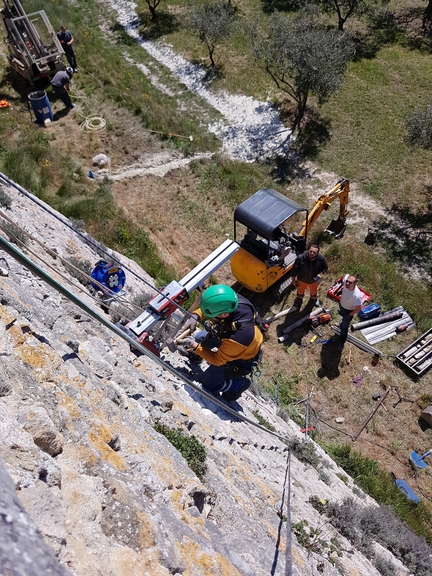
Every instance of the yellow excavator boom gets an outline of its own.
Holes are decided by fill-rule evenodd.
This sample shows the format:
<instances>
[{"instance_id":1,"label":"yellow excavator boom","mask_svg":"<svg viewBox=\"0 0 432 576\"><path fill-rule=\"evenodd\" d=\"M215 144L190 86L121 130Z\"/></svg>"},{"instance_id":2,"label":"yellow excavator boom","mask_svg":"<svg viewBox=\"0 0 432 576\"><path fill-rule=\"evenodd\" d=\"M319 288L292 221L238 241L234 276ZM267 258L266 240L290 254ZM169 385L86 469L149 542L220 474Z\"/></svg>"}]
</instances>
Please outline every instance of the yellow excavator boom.
<instances>
[{"instance_id":1,"label":"yellow excavator boom","mask_svg":"<svg viewBox=\"0 0 432 576\"><path fill-rule=\"evenodd\" d=\"M345 227L346 217L348 213L347 206L348 206L349 188L349 181L346 179L342 179L329 191L319 197L316 202L313 208L309 213L307 220L304 221L300 230L297 236L307 237L308 233L319 217L324 210L328 210L335 199L339 198L340 206L339 216L337 220L333 220L329 227L327 228L327 232L339 234L338 228Z\"/></svg>"}]
</instances>

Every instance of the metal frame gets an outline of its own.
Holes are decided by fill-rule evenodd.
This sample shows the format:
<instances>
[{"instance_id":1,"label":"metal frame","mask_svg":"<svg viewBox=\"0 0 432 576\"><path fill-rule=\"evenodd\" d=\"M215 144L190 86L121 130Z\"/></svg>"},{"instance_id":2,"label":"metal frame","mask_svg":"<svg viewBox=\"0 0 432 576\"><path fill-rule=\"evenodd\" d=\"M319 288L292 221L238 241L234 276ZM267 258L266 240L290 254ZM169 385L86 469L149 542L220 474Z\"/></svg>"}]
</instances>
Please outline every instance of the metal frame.
<instances>
[{"instance_id":1,"label":"metal frame","mask_svg":"<svg viewBox=\"0 0 432 576\"><path fill-rule=\"evenodd\" d=\"M395 356L404 366L417 375L423 375L432 365L432 328L431 328L423 334L411 344Z\"/></svg>"}]
</instances>

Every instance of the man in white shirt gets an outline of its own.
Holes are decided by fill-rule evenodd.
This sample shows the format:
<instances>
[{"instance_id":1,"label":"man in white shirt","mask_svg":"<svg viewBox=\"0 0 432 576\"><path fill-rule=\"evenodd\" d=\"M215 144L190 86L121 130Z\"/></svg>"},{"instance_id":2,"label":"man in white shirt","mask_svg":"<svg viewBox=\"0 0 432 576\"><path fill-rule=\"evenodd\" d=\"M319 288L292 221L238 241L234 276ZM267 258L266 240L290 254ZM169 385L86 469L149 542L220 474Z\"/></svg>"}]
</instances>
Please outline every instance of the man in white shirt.
<instances>
[{"instance_id":1,"label":"man in white shirt","mask_svg":"<svg viewBox=\"0 0 432 576\"><path fill-rule=\"evenodd\" d=\"M343 280L343 287L339 304L339 312L342 317L340 328L341 329L338 350L342 351L347 338L349 326L354 316L361 310L362 304L362 293L357 286L357 278L352 275L346 275Z\"/></svg>"}]
</instances>

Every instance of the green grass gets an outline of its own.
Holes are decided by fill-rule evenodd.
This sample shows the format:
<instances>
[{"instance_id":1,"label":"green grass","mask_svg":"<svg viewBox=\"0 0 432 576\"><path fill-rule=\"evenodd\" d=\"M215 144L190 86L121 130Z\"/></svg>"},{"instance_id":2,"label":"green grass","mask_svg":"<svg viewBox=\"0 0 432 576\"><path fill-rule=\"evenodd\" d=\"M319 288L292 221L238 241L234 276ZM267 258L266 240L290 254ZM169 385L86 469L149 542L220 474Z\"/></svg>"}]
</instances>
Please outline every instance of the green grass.
<instances>
[{"instance_id":1,"label":"green grass","mask_svg":"<svg viewBox=\"0 0 432 576\"><path fill-rule=\"evenodd\" d=\"M382 47L373 61L363 59L350 65L345 83L340 91L321 110L322 115L331 119L331 137L325 146L318 153L316 159L319 164L360 184L362 191L388 205L393 202L403 204L417 202L428 188L428 176L432 153L421 149L412 150L403 142L405 119L414 108L423 104L428 99L432 89L432 61L429 55L397 46Z\"/></svg>"},{"instance_id":2,"label":"green grass","mask_svg":"<svg viewBox=\"0 0 432 576\"><path fill-rule=\"evenodd\" d=\"M322 144L307 151L324 170L331 170L360 184L361 190L389 206L392 201L401 204L423 201L428 189L429 168L432 158L432 151L412 150L403 142L405 118L416 106L421 105L428 99L432 89L432 62L429 52L410 48L406 40L407 36L401 29L395 35L384 29L367 30L368 21L364 18L360 22L354 18L347 21L346 30L362 30L360 49L367 50L372 46L375 51L374 57L360 57L350 64L342 89L321 108L319 121L327 135ZM263 99L268 98L276 102L282 102L282 97L275 88L269 76L255 67L251 59L246 39L240 29L214 53L221 69L213 87L225 89L232 93L238 92ZM180 29L164 37L175 49L192 60L199 60L207 54L199 41ZM251 14L260 14L261 2L236 2L238 23ZM175 11L184 11L183 4L174 3ZM315 103L312 96L310 103Z\"/></svg>"},{"instance_id":3,"label":"green grass","mask_svg":"<svg viewBox=\"0 0 432 576\"><path fill-rule=\"evenodd\" d=\"M252 165L233 160L228 159L222 156L217 156L208 161L196 162L191 163L191 168L193 172L199 180L198 191L202 199L210 199L214 202L216 198L233 213L236 207L254 192L261 188L270 187L274 184L268 174L268 167L257 164Z\"/></svg>"},{"instance_id":4,"label":"green grass","mask_svg":"<svg viewBox=\"0 0 432 576\"><path fill-rule=\"evenodd\" d=\"M178 99L184 91L184 87L170 77L165 68L158 63L142 48L135 42L125 41L126 37L124 31L111 20L111 31L102 32L99 26L102 17L105 21L110 17L105 10L102 16L99 10L104 10L97 3L83 2L70 9L70 5L64 0L54 1L25 3L25 8L34 10L41 9L45 10L55 30L59 29L60 24L65 20L75 39L75 51L80 73L74 77L72 86L85 95L83 102L84 107L83 114L98 113L96 107L101 98L112 101L136 115L137 119L145 128L159 132L162 139L172 134L192 136L193 142L186 138L170 138L170 144L188 153L200 150L216 150L219 146L217 137L202 129L196 118L179 110ZM158 88L154 87L148 77L135 66L124 59L126 54L136 62L152 66L152 73L156 74L159 68L164 75L164 83L171 83L172 96L162 93ZM196 96L197 105L203 105L202 100Z\"/></svg>"},{"instance_id":5,"label":"green grass","mask_svg":"<svg viewBox=\"0 0 432 576\"><path fill-rule=\"evenodd\" d=\"M126 217L122 209L117 207L112 197L109 182L103 182L92 195L88 195L85 199L67 198L62 198L58 208L66 217L84 221L86 225L86 229L100 242L136 261L142 268L154 278L158 286L166 284L175 277L175 272L164 264L160 257L156 245L151 241L147 232L139 227Z\"/></svg>"},{"instance_id":6,"label":"green grass","mask_svg":"<svg viewBox=\"0 0 432 576\"><path fill-rule=\"evenodd\" d=\"M252 413L255 418L257 419L259 424L267 429L272 431L276 431L275 429L268 420L264 417L257 411L253 411Z\"/></svg>"},{"instance_id":7,"label":"green grass","mask_svg":"<svg viewBox=\"0 0 432 576\"><path fill-rule=\"evenodd\" d=\"M48 182L48 172L45 165L50 153L49 150L49 140L44 134L36 132L28 127L24 126L21 134L22 138L18 141L11 142L10 145L3 144L0 154L0 162L1 170L13 180L36 195L42 197Z\"/></svg>"}]
</instances>

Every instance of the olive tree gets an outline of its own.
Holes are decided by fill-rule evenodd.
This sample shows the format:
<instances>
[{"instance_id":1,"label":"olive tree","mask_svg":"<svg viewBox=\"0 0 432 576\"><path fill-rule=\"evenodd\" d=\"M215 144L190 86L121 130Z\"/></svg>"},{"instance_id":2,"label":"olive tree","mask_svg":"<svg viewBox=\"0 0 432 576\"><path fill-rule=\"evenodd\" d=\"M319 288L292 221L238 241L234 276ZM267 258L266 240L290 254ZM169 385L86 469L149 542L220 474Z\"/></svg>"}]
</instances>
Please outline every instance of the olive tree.
<instances>
[{"instance_id":1,"label":"olive tree","mask_svg":"<svg viewBox=\"0 0 432 576\"><path fill-rule=\"evenodd\" d=\"M425 29L429 29L432 24L432 0L428 0L427 6L425 8L423 15L423 26Z\"/></svg>"},{"instance_id":2,"label":"olive tree","mask_svg":"<svg viewBox=\"0 0 432 576\"><path fill-rule=\"evenodd\" d=\"M194 4L190 9L187 25L193 34L197 35L202 42L206 45L212 67L215 67L214 56L214 52L217 45L230 36L233 29L234 19L234 10L231 4L218 0L215 3L210 0L204 0L204 2Z\"/></svg>"},{"instance_id":3,"label":"olive tree","mask_svg":"<svg viewBox=\"0 0 432 576\"><path fill-rule=\"evenodd\" d=\"M148 6L151 15L151 19L154 23L157 19L157 14L156 9L159 5L161 0L145 0Z\"/></svg>"},{"instance_id":4,"label":"olive tree","mask_svg":"<svg viewBox=\"0 0 432 576\"><path fill-rule=\"evenodd\" d=\"M322 7L325 12L336 12L338 19L338 27L341 32L347 19L354 15L360 16L366 12L368 8L368 3L364 0L315 0Z\"/></svg>"},{"instance_id":5,"label":"olive tree","mask_svg":"<svg viewBox=\"0 0 432 576\"><path fill-rule=\"evenodd\" d=\"M310 19L293 19L276 12L269 17L267 30L260 29L256 24L247 26L247 31L252 43L252 50L256 64L267 72L280 90L289 95L296 103L296 113L293 125L293 130L297 129L305 113L308 99L312 93L317 99L320 105L325 102L341 87L348 62L354 53L354 44L347 33L329 29Z\"/></svg>"}]
</instances>

